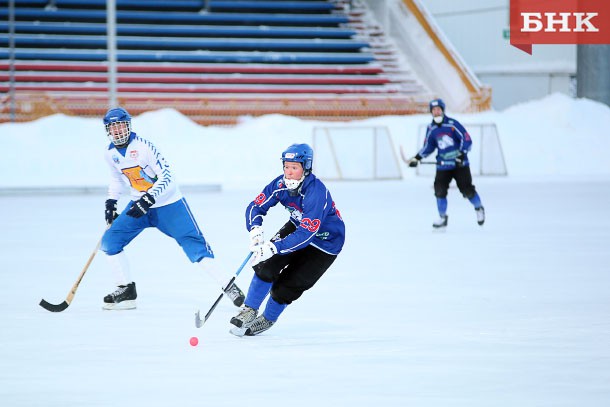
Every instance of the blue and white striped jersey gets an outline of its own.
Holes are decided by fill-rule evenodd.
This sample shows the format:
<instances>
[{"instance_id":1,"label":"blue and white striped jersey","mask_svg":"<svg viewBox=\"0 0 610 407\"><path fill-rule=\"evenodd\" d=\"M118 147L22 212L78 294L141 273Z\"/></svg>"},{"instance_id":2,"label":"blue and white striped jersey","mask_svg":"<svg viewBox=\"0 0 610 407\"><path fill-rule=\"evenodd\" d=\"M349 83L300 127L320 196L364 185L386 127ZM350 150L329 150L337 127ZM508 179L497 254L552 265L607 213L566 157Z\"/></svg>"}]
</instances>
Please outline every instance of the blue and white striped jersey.
<instances>
[{"instance_id":1,"label":"blue and white striped jersey","mask_svg":"<svg viewBox=\"0 0 610 407\"><path fill-rule=\"evenodd\" d=\"M111 143L105 153L105 158L111 170L111 179L108 190L108 199L119 199L126 186L130 189L131 199L135 201L147 191L155 200L155 207L161 207L175 202L181 199L182 195L175 180L170 166L163 156L151 142L132 132L127 147L118 149Z\"/></svg>"},{"instance_id":2,"label":"blue and white striped jersey","mask_svg":"<svg viewBox=\"0 0 610 407\"><path fill-rule=\"evenodd\" d=\"M280 254L287 254L311 245L328 254L337 255L342 249L345 239L345 225L326 186L313 174L309 174L304 180L299 193L291 193L283 183L283 176L276 177L248 206L246 210L246 226L248 231L255 225L262 225L264 217L270 208L280 202L290 213L290 221L296 226L296 230L281 240L273 241Z\"/></svg>"}]
</instances>

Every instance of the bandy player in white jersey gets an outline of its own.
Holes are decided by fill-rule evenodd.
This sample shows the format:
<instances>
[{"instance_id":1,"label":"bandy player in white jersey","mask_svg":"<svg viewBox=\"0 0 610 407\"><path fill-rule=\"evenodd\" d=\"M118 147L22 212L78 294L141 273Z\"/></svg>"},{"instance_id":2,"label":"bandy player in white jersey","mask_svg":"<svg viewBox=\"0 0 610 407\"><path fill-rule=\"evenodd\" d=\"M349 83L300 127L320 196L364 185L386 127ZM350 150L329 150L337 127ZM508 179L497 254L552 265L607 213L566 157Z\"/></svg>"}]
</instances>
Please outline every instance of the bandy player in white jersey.
<instances>
[{"instance_id":1,"label":"bandy player in white jersey","mask_svg":"<svg viewBox=\"0 0 610 407\"><path fill-rule=\"evenodd\" d=\"M231 278L215 267L213 251L203 236L175 180L170 166L164 157L154 145L131 130L131 116L124 108L112 108L106 114L103 120L110 142L105 157L112 174L105 206L105 219L109 228L102 238L101 249L105 254L114 273L118 288L112 293L105 296L103 308L108 310L136 308L137 293L135 283L131 277L124 249L132 240L146 228L154 227L177 241L191 262L202 264L204 268L217 281L236 306L241 306L245 296L235 283L228 285ZM131 200L119 216L116 204L126 187L130 188Z\"/></svg>"}]
</instances>

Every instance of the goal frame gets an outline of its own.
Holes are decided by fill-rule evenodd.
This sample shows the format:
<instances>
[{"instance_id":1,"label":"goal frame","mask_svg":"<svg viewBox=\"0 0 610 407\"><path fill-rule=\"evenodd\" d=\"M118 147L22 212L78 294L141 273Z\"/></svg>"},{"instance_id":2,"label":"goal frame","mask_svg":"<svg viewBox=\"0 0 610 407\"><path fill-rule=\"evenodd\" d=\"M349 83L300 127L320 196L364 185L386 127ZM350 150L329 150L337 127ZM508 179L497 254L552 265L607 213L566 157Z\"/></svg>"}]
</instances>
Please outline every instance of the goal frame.
<instances>
[{"instance_id":1,"label":"goal frame","mask_svg":"<svg viewBox=\"0 0 610 407\"><path fill-rule=\"evenodd\" d=\"M326 176L322 173L321 178L331 181L356 181L391 180L399 180L403 178L400 163L393 138L389 129L387 126L315 126L312 130L312 146L315 153L322 143L319 138L323 137L329 148L329 152L332 160L336 176ZM352 130L362 131L371 130L371 135L373 148L370 154L372 166L372 173L370 177L362 176L351 176L345 172L341 166L336 144L333 140L331 131L335 129L344 132ZM391 156L391 164L395 170L395 176L389 176L381 174L379 161L381 138L384 137L391 152L388 156Z\"/></svg>"}]
</instances>

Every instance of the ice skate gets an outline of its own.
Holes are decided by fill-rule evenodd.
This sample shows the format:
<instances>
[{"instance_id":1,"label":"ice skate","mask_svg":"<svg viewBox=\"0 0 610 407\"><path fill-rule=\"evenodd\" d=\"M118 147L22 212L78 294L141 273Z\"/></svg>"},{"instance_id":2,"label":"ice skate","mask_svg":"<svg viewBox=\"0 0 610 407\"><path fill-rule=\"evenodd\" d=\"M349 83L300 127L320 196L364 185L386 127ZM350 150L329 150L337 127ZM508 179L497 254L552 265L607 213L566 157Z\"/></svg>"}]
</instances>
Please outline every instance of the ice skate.
<instances>
[{"instance_id":1,"label":"ice skate","mask_svg":"<svg viewBox=\"0 0 610 407\"><path fill-rule=\"evenodd\" d=\"M241 289L234 283L232 283L229 287L224 290L225 294L230 298L234 305L238 307L242 306L245 300L245 296Z\"/></svg>"},{"instance_id":2,"label":"ice skate","mask_svg":"<svg viewBox=\"0 0 610 407\"><path fill-rule=\"evenodd\" d=\"M237 316L231 318L230 323L234 325L239 328L245 326L251 322L257 317L258 311L245 305Z\"/></svg>"},{"instance_id":3,"label":"ice skate","mask_svg":"<svg viewBox=\"0 0 610 407\"><path fill-rule=\"evenodd\" d=\"M443 215L433 223L433 227L437 229L444 228L447 226L448 222L448 215Z\"/></svg>"},{"instance_id":4,"label":"ice skate","mask_svg":"<svg viewBox=\"0 0 610 407\"><path fill-rule=\"evenodd\" d=\"M477 221L478 225L483 225L485 221L485 211L483 206L482 206L478 208L475 208L476 215L477 217Z\"/></svg>"},{"instance_id":5,"label":"ice skate","mask_svg":"<svg viewBox=\"0 0 610 407\"><path fill-rule=\"evenodd\" d=\"M244 336L254 336L259 334L267 330L273 326L274 322L268 320L262 315L257 317L254 321L250 323L245 332Z\"/></svg>"},{"instance_id":6,"label":"ice skate","mask_svg":"<svg viewBox=\"0 0 610 407\"><path fill-rule=\"evenodd\" d=\"M104 297L104 304L102 308L106 310L127 310L136 308L136 302L137 294L136 290L135 281L126 285L120 285L113 293L109 294Z\"/></svg>"},{"instance_id":7,"label":"ice skate","mask_svg":"<svg viewBox=\"0 0 610 407\"><path fill-rule=\"evenodd\" d=\"M236 336L242 337L245 336L254 336L259 334L267 330L273 326L275 322L267 320L262 314L255 319L249 323L244 325L241 327L235 327L230 330L230 333Z\"/></svg>"}]
</instances>

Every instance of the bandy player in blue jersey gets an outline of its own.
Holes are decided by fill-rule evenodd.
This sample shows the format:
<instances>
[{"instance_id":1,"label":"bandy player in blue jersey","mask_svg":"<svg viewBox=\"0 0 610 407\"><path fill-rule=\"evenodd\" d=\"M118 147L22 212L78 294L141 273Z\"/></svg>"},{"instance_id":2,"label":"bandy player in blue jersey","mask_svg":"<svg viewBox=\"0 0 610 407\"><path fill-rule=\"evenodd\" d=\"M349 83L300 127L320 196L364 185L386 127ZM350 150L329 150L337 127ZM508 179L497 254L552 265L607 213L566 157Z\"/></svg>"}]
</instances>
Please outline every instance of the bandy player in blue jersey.
<instances>
[{"instance_id":1,"label":"bandy player in blue jersey","mask_svg":"<svg viewBox=\"0 0 610 407\"><path fill-rule=\"evenodd\" d=\"M239 336L254 336L269 329L277 320L286 307L301 296L303 292L313 287L335 260L342 249L345 238L345 225L326 186L312 173L313 161L313 151L308 144L292 144L282 154L283 174L272 180L246 209L246 227L250 234L250 249L253 253L252 264L255 272L249 287L244 306L239 314L231 319L231 323L236 326L230 332ZM270 208L280 203L290 214L290 219L269 241L265 240L262 226L264 217ZM263 312L259 314L259 309L267 296L269 296Z\"/></svg>"},{"instance_id":2,"label":"bandy player in blue jersey","mask_svg":"<svg viewBox=\"0 0 610 407\"><path fill-rule=\"evenodd\" d=\"M485 221L485 210L482 204L481 199L473 184L468 155L472 145L471 137L461 123L454 119L445 115L445 103L440 99L434 99L429 104L429 109L433 119L428 126L423 146L417 154L408 161L409 167L417 167L421 159L430 155L436 150L436 173L434 183L434 192L436 197L439 219L433 223L433 227L439 229L447 227L448 221L447 208L448 204L447 197L450 183L454 178L458 188L464 197L469 200L475 210L478 224L483 225Z\"/></svg>"},{"instance_id":3,"label":"bandy player in blue jersey","mask_svg":"<svg viewBox=\"0 0 610 407\"><path fill-rule=\"evenodd\" d=\"M154 227L177 242L192 263L199 263L223 289L236 306L243 305L244 295L234 283L229 284L230 276L216 267L212 250L199 228L191 211L176 182L171 166L153 143L131 131L131 116L124 108L111 108L106 114L103 120L110 143L105 153L106 161L110 168L111 176L105 208L105 218L109 228L102 237L101 250L105 253L115 277L117 289L104 297L103 309L110 310L132 309L137 307L135 301L137 297L136 286L130 275L129 266L124 250L126 246L146 228ZM131 200L120 214L117 210L117 202L126 188L130 191Z\"/></svg>"}]
</instances>

